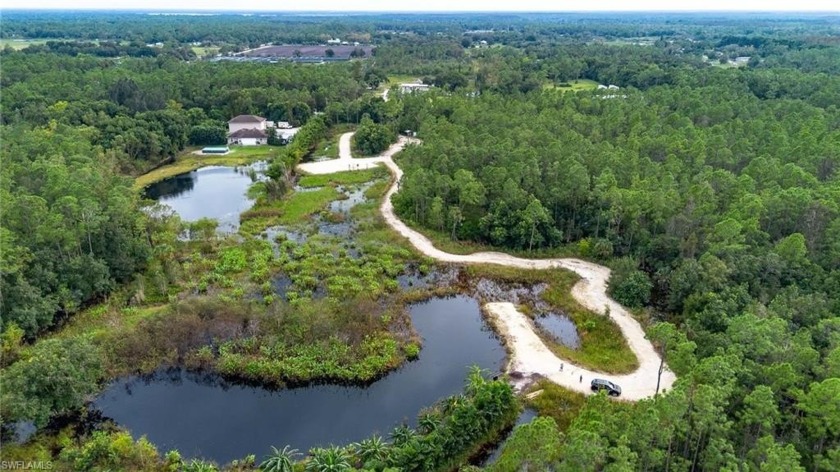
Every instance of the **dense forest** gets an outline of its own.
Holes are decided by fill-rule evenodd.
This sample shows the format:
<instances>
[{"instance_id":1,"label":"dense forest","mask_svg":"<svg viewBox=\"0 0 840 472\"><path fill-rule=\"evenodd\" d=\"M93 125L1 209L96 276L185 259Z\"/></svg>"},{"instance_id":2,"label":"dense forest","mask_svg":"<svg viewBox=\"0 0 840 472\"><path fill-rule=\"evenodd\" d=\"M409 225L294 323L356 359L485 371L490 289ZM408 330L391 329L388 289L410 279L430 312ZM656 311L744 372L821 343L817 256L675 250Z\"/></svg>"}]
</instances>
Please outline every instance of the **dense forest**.
<instances>
[{"instance_id":1,"label":"dense forest","mask_svg":"<svg viewBox=\"0 0 840 472\"><path fill-rule=\"evenodd\" d=\"M840 449L830 425L838 416L825 410L817 414L813 402L839 403L837 324L840 311L840 85L834 72L836 48L827 49L799 69L780 66L792 61L784 56L744 69L717 69L670 56L665 50L608 50L599 54L592 48L577 60L573 54L539 64L527 53L488 52L465 78L481 95L453 86L454 93L406 98L425 145L407 150L399 161L406 171L395 204L402 216L446 238L523 251L560 247L584 257L606 260L615 268L609 289L624 305L648 309L652 315L677 327L666 347L671 366L686 378L673 393L647 406L587 405L566 434L563 444L542 459L564 471L622 465L631 469L726 469L744 462L755 468L834 470ZM584 77L620 86L617 90L569 93L543 87L547 77L563 82ZM534 462L523 445L521 463Z\"/></svg>"},{"instance_id":2,"label":"dense forest","mask_svg":"<svg viewBox=\"0 0 840 472\"><path fill-rule=\"evenodd\" d=\"M424 144L409 147L396 158L405 173L392 203L402 219L449 248L502 250L532 257L571 255L611 266L610 294L635 312L679 379L673 390L633 405L594 395L573 409L566 400L539 406L540 417L514 431L491 470L837 470L840 463L840 28L837 15L500 15L214 16L189 18L131 13L16 12L4 17L0 39L44 40L19 50L8 45L1 51L0 294L4 435L11 421L27 420L42 428L62 414L76 414L105 381L134 370L149 371L173 359L253 381L283 368L284 380L370 380L418 354L412 340L384 332L400 324L393 278L404 270L412 256L370 217L360 246L371 255L358 261L324 243L294 248L274 262L270 246L248 238L275 220L293 220L292 194L329 200L337 193L321 181L304 194L293 165L333 146L338 132L354 129L353 149L372 156L389 147L399 132L414 131ZM183 223L144 200L131 178L184 158L191 148L225 141L227 119L240 114L254 114L302 128L288 147L269 147L269 180L256 184L257 206L242 215L241 241L215 236L216 222ZM519 405L507 384L472 374L465 393L437 406L418 430L398 429L390 446L375 438L352 447L318 450L314 458L342 457L345 465L385 470L448 470L464 464L480 445L512 422ZM108 430L38 445L75 469L210 470L157 452L149 442ZM335 37L376 45L375 57L317 65L199 60L194 47L213 46L223 55L265 43L321 44ZM165 314L167 322L129 322L103 343L94 336L65 340L60 327L79 313L99 313L107 308L130 317L143 310ZM302 298L281 303L270 296L269 269L289 274ZM430 91L381 98L380 92L408 77L434 86ZM276 337L293 361L245 364L246 354L271 352ZM247 283L263 287L262 312L242 301ZM306 350L313 345L346 353L327 362ZM316 277L329 278L329 298L315 302ZM275 471L295 456L276 450ZM304 201L312 215L340 218ZM252 337L232 337L230 326L242 326ZM372 195L385 193L381 173L377 182ZM223 293L209 302L190 297L216 293ZM353 333L339 344L332 332Z\"/></svg>"}]
</instances>

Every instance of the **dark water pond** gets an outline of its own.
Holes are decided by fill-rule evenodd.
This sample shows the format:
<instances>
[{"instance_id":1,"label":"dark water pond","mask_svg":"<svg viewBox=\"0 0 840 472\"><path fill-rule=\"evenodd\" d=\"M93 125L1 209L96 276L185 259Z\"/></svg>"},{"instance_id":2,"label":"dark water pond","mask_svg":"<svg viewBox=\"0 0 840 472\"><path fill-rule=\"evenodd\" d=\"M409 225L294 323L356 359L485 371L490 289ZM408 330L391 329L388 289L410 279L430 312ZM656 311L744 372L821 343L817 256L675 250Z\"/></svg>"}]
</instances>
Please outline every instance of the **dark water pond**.
<instances>
[{"instance_id":1,"label":"dark water pond","mask_svg":"<svg viewBox=\"0 0 840 472\"><path fill-rule=\"evenodd\" d=\"M354 442L376 433L386 436L394 426L404 421L413 425L420 410L447 396L461 391L470 365L477 365L494 373L500 371L505 353L499 342L482 320L477 302L470 297L459 296L448 298L439 298L410 306L412 322L425 341L419 358L366 388L324 385L278 391L228 384L216 378L182 372L159 373L149 378L132 377L113 383L93 402L104 414L130 430L135 437L145 435L163 451L176 448L186 457L203 457L222 463L254 453L259 458L270 452L270 446L282 447L286 444L303 451L316 446Z\"/></svg>"},{"instance_id":2,"label":"dark water pond","mask_svg":"<svg viewBox=\"0 0 840 472\"><path fill-rule=\"evenodd\" d=\"M535 323L539 328L557 341L566 346L573 349L578 349L580 346L580 337L575 325L567 316L555 313L549 313L538 316L534 319Z\"/></svg>"},{"instance_id":3,"label":"dark water pond","mask_svg":"<svg viewBox=\"0 0 840 472\"><path fill-rule=\"evenodd\" d=\"M486 467L497 461L503 450L506 443L513 431L511 429L502 440L484 459L479 461L479 466ZM526 407L517 419L514 425L514 429L519 426L530 422L538 416L536 411Z\"/></svg>"},{"instance_id":4,"label":"dark water pond","mask_svg":"<svg viewBox=\"0 0 840 472\"><path fill-rule=\"evenodd\" d=\"M252 185L251 171L255 172L258 177L265 168L265 163L256 163L249 166L233 167L210 166L162 180L147 187L145 191L145 197L157 201L170 207L185 221L191 222L204 218L218 219L220 233L235 233L239 226L239 215L250 208L255 202L246 196L247 189Z\"/></svg>"}]
</instances>

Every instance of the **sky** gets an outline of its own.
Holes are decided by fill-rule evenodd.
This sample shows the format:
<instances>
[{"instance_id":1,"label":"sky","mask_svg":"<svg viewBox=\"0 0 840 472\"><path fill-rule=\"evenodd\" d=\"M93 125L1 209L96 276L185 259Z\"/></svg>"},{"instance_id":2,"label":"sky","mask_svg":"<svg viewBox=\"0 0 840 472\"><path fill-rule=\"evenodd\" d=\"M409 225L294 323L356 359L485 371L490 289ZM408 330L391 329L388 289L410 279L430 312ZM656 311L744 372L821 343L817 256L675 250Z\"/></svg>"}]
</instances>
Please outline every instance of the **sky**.
<instances>
[{"instance_id":1,"label":"sky","mask_svg":"<svg viewBox=\"0 0 840 472\"><path fill-rule=\"evenodd\" d=\"M134 9L168 11L228 10L243 11L487 11L829 11L840 12L840 0L804 0L800 1L758 0L602 0L591 1L571 0L406 0L401 1L387 0L254 0L235 2L228 0L76 0L69 2L65 0L3 0L3 8L25 9Z\"/></svg>"}]
</instances>

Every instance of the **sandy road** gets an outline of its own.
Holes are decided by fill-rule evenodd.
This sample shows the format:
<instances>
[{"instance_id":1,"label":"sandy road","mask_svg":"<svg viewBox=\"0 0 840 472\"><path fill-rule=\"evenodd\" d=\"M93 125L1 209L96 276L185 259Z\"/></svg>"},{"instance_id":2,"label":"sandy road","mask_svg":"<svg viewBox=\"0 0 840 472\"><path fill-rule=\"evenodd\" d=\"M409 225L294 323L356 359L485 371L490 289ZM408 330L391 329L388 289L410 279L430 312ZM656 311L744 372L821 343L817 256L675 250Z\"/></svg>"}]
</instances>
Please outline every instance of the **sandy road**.
<instances>
[{"instance_id":1,"label":"sandy road","mask_svg":"<svg viewBox=\"0 0 840 472\"><path fill-rule=\"evenodd\" d=\"M381 206L381 212L386 222L426 256L445 262L468 264L473 263L487 263L519 268L541 270L562 267L578 274L582 279L572 288L572 295L580 304L593 311L602 314L609 313L610 318L617 324L639 362L639 369L626 375L609 375L585 369L555 355L536 334L531 320L516 309L512 303L488 303L484 307L492 318L497 329L512 353L507 368L507 372L522 374L526 380L537 374L547 378L561 386L587 394L591 393L588 383L594 378L606 378L622 386L622 399L633 401L651 397L656 393L657 380L661 359L647 339L641 326L624 307L608 297L606 290L611 271L607 268L590 262L569 258L547 259L525 259L498 252L483 252L466 255L451 254L440 250L425 236L410 228L395 215L391 198L398 190L403 171L392 161L392 156L404 148L407 144L418 141L402 137L382 155L370 158L352 159L350 141L353 133L346 133L340 137L340 159L298 165L300 170L313 174L327 174L342 171L372 168L382 162L395 175L394 183L387 192ZM671 388L677 377L666 367L661 376L660 391Z\"/></svg>"}]
</instances>

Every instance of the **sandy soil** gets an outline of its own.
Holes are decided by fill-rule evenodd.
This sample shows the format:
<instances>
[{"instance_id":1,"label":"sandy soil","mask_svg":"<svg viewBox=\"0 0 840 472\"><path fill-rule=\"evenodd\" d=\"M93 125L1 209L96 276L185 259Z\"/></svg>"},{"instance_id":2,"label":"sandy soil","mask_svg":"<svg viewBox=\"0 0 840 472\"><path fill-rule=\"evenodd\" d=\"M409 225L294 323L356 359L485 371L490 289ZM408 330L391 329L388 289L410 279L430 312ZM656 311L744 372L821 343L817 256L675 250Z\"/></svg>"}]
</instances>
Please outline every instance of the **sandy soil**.
<instances>
[{"instance_id":1,"label":"sandy soil","mask_svg":"<svg viewBox=\"0 0 840 472\"><path fill-rule=\"evenodd\" d=\"M603 374L588 370L556 356L535 333L531 320L509 303L489 303L484 306L511 352L507 370L516 379L517 387L521 387L532 379L541 376L569 389L590 394L589 381L594 378L605 378L618 384L622 389L621 399L634 401L653 396L656 391L657 380L661 359L647 339L641 326L624 307L608 297L606 290L610 272L609 268L581 260L568 258L552 259L525 259L498 252L484 252L467 255L451 254L440 250L425 236L410 228L394 214L391 198L398 190L403 171L392 161L392 156L409 144L420 142L403 137L379 157L356 159L351 158L350 143L352 132L340 137L340 158L333 160L299 165L299 169L312 174L326 174L342 171L370 168L381 163L388 167L395 176L394 183L386 194L381 207L381 213L388 224L425 255L444 262L459 263L488 263L520 268L540 270L560 267L577 273L582 279L573 287L572 295L584 307L601 314L609 313L610 318L617 324L639 362L639 368L630 374L622 375ZM660 392L671 388L677 377L666 366L661 377Z\"/></svg>"}]
</instances>

